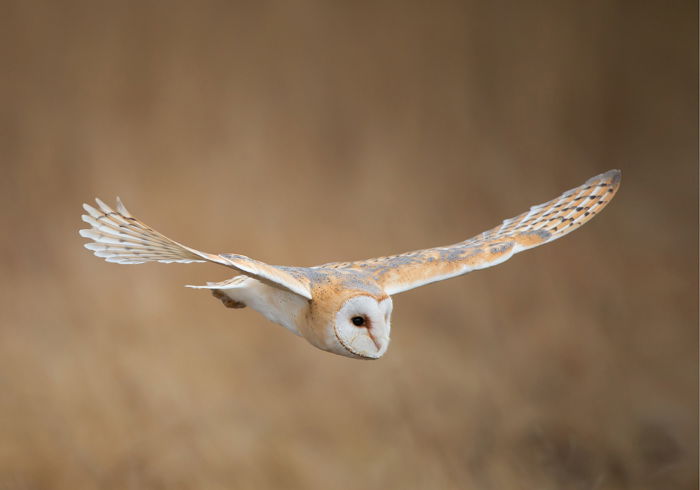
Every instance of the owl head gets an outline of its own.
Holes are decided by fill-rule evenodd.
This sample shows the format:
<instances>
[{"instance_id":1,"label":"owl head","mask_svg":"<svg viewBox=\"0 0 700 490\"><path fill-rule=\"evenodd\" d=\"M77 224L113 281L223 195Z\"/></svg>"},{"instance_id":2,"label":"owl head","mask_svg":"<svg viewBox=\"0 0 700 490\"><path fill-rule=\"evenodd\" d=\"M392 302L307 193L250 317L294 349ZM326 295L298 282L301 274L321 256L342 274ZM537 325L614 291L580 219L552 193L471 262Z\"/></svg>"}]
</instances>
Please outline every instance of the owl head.
<instances>
[{"instance_id":1,"label":"owl head","mask_svg":"<svg viewBox=\"0 0 700 490\"><path fill-rule=\"evenodd\" d=\"M377 359L384 355L390 342L391 314L393 306L391 298L385 295L379 296L368 294L358 293L327 304L321 304L314 308L312 321L308 323L312 331L305 337L315 346L330 352L352 358L371 359Z\"/></svg>"}]
</instances>

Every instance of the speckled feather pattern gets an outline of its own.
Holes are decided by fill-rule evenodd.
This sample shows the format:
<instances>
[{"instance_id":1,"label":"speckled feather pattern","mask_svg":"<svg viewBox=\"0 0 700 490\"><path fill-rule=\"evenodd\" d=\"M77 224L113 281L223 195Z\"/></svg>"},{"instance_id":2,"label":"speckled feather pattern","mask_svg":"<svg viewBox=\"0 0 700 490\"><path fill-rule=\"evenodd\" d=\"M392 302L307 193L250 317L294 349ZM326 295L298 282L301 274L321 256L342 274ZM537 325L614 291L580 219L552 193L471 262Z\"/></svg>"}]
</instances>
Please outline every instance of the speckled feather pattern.
<instances>
[{"instance_id":1,"label":"speckled feather pattern","mask_svg":"<svg viewBox=\"0 0 700 490\"><path fill-rule=\"evenodd\" d=\"M590 179L580 186L566 192L557 198L532 207L526 212L505 221L500 225L472 238L452 245L408 252L402 254L354 262L324 264L321 268L348 269L369 272L388 294L394 294L436 281L499 264L517 253L555 240L575 230L590 220L605 207L615 195L620 185L621 175L620 170L611 170Z\"/></svg>"}]
</instances>

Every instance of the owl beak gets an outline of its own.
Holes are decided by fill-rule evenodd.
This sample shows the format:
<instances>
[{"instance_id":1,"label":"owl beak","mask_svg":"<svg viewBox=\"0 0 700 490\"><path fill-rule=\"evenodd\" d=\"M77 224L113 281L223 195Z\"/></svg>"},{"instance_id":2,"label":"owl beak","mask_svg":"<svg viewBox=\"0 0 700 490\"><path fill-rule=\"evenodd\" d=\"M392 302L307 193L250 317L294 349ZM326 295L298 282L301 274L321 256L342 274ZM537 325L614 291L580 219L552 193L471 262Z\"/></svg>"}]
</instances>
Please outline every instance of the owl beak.
<instances>
[{"instance_id":1,"label":"owl beak","mask_svg":"<svg viewBox=\"0 0 700 490\"><path fill-rule=\"evenodd\" d=\"M379 353L388 341L388 337L384 335L380 335L380 333L375 330L370 328L368 333L376 348Z\"/></svg>"}]
</instances>

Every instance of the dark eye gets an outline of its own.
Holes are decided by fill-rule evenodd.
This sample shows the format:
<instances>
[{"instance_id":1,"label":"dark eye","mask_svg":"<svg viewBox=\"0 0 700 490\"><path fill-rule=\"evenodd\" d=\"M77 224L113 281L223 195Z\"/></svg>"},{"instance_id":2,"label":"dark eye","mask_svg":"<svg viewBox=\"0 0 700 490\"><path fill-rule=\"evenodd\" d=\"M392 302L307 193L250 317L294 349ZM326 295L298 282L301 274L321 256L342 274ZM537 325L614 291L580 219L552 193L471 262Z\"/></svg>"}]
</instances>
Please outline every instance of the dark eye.
<instances>
[{"instance_id":1,"label":"dark eye","mask_svg":"<svg viewBox=\"0 0 700 490\"><path fill-rule=\"evenodd\" d=\"M365 325L365 318L362 316L353 316L351 320L354 325L359 327Z\"/></svg>"}]
</instances>

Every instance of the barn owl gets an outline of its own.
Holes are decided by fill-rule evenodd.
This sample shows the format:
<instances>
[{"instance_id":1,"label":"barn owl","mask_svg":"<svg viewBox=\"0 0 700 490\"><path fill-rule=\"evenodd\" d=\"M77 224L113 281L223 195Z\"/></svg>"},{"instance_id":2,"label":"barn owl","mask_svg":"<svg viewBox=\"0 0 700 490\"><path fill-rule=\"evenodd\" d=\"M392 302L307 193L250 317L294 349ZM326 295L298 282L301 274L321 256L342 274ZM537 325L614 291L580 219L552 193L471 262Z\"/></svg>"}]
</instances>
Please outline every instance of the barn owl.
<instances>
[{"instance_id":1,"label":"barn owl","mask_svg":"<svg viewBox=\"0 0 700 490\"><path fill-rule=\"evenodd\" d=\"M93 240L84 246L109 262L133 264L155 261L167 263L212 262L233 269L237 275L229 280L190 287L208 289L229 308L241 308L248 306L305 339L314 346L328 352L359 359L378 359L384 355L389 345L391 328L392 295L424 285L500 264L519 252L556 240L581 226L602 210L618 191L621 178L620 170L612 170L589 179L583 184L548 202L532 207L526 212L472 238L455 244L360 261L331 263L312 267L275 266L238 254L212 254L199 251L171 240L132 216L117 197L116 211L97 198L98 209L84 203L86 214L81 217L92 228L80 230L80 236Z\"/></svg>"}]
</instances>

